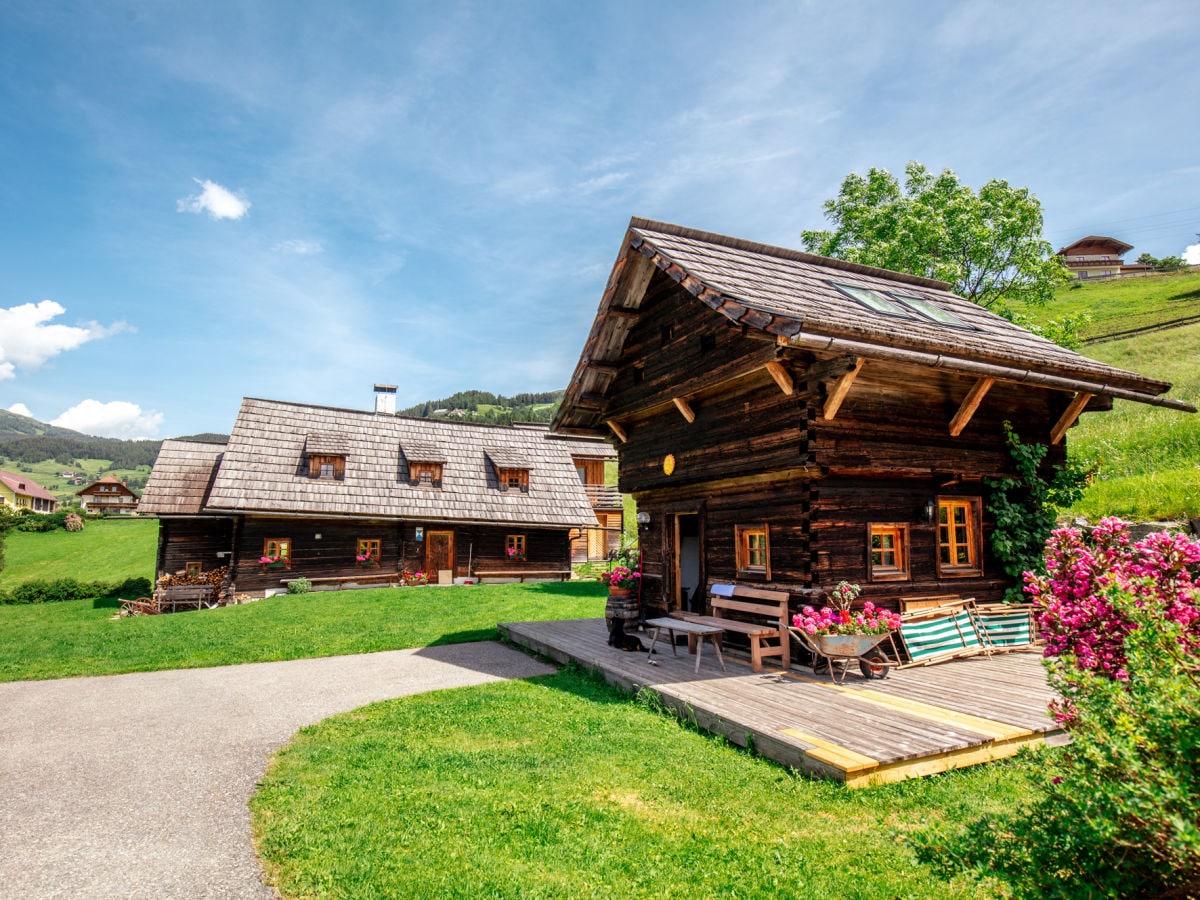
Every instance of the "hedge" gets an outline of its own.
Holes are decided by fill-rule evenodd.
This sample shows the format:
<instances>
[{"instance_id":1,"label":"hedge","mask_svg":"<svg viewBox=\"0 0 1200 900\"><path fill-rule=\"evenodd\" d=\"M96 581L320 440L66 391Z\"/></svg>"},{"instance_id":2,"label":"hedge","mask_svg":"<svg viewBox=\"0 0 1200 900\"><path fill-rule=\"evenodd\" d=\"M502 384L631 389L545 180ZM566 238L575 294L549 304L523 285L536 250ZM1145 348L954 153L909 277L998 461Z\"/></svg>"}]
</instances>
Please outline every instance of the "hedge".
<instances>
[{"instance_id":1,"label":"hedge","mask_svg":"<svg viewBox=\"0 0 1200 900\"><path fill-rule=\"evenodd\" d=\"M114 582L81 582L73 578L66 578L54 580L32 580L16 586L9 590L0 590L0 605L30 604L119 597L123 599L132 599L151 596L153 588L148 578L140 577Z\"/></svg>"}]
</instances>

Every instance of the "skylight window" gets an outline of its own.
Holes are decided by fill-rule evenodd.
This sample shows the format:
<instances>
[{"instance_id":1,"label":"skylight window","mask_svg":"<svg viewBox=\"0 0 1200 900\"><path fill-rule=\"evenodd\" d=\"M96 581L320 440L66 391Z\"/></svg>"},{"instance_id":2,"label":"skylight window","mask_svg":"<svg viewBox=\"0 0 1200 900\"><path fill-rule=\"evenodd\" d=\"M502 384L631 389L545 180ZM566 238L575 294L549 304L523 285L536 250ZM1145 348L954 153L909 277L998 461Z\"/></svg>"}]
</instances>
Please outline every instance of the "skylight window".
<instances>
[{"instance_id":1,"label":"skylight window","mask_svg":"<svg viewBox=\"0 0 1200 900\"><path fill-rule=\"evenodd\" d=\"M933 321L946 326L973 330L973 327L933 302L923 297L895 292L889 292L889 296L895 299L909 309Z\"/></svg>"},{"instance_id":2,"label":"skylight window","mask_svg":"<svg viewBox=\"0 0 1200 900\"><path fill-rule=\"evenodd\" d=\"M904 308L880 292L864 287L831 282L835 288L855 301L871 310L882 314L900 318L911 319L912 315Z\"/></svg>"}]
</instances>

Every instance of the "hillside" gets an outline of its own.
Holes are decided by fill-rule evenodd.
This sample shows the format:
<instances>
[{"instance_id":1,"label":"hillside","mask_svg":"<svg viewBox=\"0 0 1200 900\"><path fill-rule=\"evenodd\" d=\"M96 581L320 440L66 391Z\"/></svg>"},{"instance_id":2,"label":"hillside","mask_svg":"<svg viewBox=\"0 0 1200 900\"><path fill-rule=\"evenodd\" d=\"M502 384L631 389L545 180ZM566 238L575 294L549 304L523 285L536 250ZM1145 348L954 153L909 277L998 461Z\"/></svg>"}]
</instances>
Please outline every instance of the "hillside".
<instances>
[{"instance_id":1,"label":"hillside","mask_svg":"<svg viewBox=\"0 0 1200 900\"><path fill-rule=\"evenodd\" d=\"M400 411L400 415L422 418L456 418L466 421L483 422L493 424L510 424L514 422L550 422L564 391L533 393L522 393L509 397L484 391L471 390L457 393L445 398L427 401Z\"/></svg>"},{"instance_id":2,"label":"hillside","mask_svg":"<svg viewBox=\"0 0 1200 900\"><path fill-rule=\"evenodd\" d=\"M42 436L85 439L87 436L78 432L41 422L35 419L0 409L0 443L29 436Z\"/></svg>"},{"instance_id":3,"label":"hillside","mask_svg":"<svg viewBox=\"0 0 1200 900\"><path fill-rule=\"evenodd\" d=\"M1200 516L1200 416L1116 400L1112 412L1085 414L1068 435L1069 456L1096 469L1096 478L1083 499L1072 511L1094 520L1108 513L1135 520L1177 520ZM1055 300L1044 308L1022 310L1035 322L1086 314L1090 323L1079 332L1088 344L1081 351L1092 358L1174 384L1169 396L1200 404L1200 273L1187 273L1093 282L1061 288Z\"/></svg>"}]
</instances>

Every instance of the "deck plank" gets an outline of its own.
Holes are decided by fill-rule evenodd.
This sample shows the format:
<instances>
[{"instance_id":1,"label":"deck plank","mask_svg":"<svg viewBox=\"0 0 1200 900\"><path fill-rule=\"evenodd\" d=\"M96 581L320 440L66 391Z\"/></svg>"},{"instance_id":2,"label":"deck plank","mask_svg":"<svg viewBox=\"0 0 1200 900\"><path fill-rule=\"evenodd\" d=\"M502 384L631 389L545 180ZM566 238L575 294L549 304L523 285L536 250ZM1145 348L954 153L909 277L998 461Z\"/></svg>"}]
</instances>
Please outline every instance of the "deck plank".
<instances>
[{"instance_id":1,"label":"deck plank","mask_svg":"<svg viewBox=\"0 0 1200 900\"><path fill-rule=\"evenodd\" d=\"M500 624L500 631L513 642L563 663L572 662L601 673L606 680L630 691L648 689L697 725L782 763L856 786L935 772L1009 755L1022 746L1062 735L1045 710L1053 695L1037 654L1013 653L948 661L941 664L894 671L888 679L866 681L853 668L841 686L803 666L752 673L748 661L726 652L727 671L723 672L710 648L704 653L699 673L694 671L695 659L682 644L672 656L670 645L660 641L651 664L645 651L620 651L609 647L603 619Z\"/></svg>"}]
</instances>

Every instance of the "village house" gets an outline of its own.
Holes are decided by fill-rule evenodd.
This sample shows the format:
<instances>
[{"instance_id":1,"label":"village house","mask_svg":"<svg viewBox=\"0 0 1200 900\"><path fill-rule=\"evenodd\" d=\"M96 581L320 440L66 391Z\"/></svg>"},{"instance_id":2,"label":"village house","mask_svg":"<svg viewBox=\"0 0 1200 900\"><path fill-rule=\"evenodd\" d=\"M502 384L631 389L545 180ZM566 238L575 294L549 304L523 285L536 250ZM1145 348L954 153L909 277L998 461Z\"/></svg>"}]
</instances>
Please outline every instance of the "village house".
<instances>
[{"instance_id":1,"label":"village house","mask_svg":"<svg viewBox=\"0 0 1200 900\"><path fill-rule=\"evenodd\" d=\"M1122 255L1132 249L1133 246L1111 237L1101 236L1086 236L1060 249L1057 253L1076 279L1083 280L1090 278L1118 276L1124 272L1147 271L1154 267L1138 263L1125 265Z\"/></svg>"},{"instance_id":2,"label":"village house","mask_svg":"<svg viewBox=\"0 0 1200 900\"><path fill-rule=\"evenodd\" d=\"M45 514L52 513L56 510L58 503L57 498L43 487L26 476L0 470L0 506L5 506L13 510L24 510Z\"/></svg>"},{"instance_id":3,"label":"village house","mask_svg":"<svg viewBox=\"0 0 1200 900\"><path fill-rule=\"evenodd\" d=\"M1108 410L1115 397L1194 413L1189 403L1162 396L1171 385L1089 359L1045 340L952 293L944 283L636 218L624 238L576 368L552 427L560 434L609 437L619 452L619 488L636 499L643 557L642 600L651 609L704 609L707 588L717 581L788 589L802 596L848 581L864 586L863 598L895 607L900 597L953 594L993 602L1009 587L990 551L985 479L1015 473L1004 439L1007 421L1024 442L1048 444L1047 467L1064 462L1064 436L1082 412Z\"/></svg>"},{"instance_id":4,"label":"village house","mask_svg":"<svg viewBox=\"0 0 1200 900\"><path fill-rule=\"evenodd\" d=\"M406 573L426 573L432 582L569 579L573 555L603 558L619 544L621 497L603 486L603 463L616 455L605 441L552 436L545 425L499 426L395 416L393 386L381 386L375 412L247 398L243 402L227 445L165 440L142 497L141 512L160 516L157 575L229 569L231 590L260 594L283 589L290 580L303 576L319 586L394 583Z\"/></svg>"},{"instance_id":5,"label":"village house","mask_svg":"<svg viewBox=\"0 0 1200 900\"><path fill-rule=\"evenodd\" d=\"M81 509L92 514L130 514L137 511L139 499L137 494L124 483L120 481L114 476L109 475L101 478L77 492Z\"/></svg>"}]
</instances>

